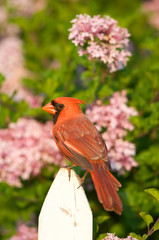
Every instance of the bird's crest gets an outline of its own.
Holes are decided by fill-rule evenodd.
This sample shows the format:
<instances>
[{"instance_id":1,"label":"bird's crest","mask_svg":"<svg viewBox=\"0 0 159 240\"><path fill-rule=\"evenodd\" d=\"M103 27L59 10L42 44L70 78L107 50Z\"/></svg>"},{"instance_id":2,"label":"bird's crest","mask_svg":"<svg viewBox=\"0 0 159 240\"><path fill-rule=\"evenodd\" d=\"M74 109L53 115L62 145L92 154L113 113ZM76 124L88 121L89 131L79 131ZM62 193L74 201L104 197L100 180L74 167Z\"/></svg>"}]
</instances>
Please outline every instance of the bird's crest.
<instances>
[{"instance_id":1,"label":"bird's crest","mask_svg":"<svg viewBox=\"0 0 159 240\"><path fill-rule=\"evenodd\" d=\"M69 103L82 104L86 104L86 102L82 100L74 98L68 97L60 97L53 100L57 103L64 103L62 104Z\"/></svg>"}]
</instances>

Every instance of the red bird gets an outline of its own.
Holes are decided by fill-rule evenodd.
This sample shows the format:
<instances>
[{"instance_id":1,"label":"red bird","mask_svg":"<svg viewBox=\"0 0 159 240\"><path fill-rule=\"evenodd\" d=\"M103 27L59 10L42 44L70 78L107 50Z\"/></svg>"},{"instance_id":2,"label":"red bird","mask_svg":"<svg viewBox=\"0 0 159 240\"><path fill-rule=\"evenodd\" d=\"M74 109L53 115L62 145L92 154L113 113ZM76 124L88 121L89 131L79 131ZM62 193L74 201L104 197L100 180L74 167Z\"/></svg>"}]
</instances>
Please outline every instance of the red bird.
<instances>
[{"instance_id":1,"label":"red bird","mask_svg":"<svg viewBox=\"0 0 159 240\"><path fill-rule=\"evenodd\" d=\"M110 211L114 211L118 214L121 214L122 210L122 204L120 199L117 193L118 189L121 185L115 177L108 171L109 165L108 152L104 141L94 125L84 114L79 105L86 102L78 99L67 97L60 97L53 100L42 108L43 110L53 114L53 120L54 124L53 129L53 135L56 143L59 149L66 158L74 164L82 167L86 169L91 175L98 197L99 201L103 204L104 209Z\"/></svg>"}]
</instances>

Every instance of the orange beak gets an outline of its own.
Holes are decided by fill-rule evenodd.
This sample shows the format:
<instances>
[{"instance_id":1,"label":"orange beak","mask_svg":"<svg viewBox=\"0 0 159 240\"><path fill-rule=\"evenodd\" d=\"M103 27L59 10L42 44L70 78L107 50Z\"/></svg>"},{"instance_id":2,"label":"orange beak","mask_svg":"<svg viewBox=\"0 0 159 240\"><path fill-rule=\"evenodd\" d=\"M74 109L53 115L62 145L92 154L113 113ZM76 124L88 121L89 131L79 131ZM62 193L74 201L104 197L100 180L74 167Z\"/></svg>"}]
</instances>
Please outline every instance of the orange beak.
<instances>
[{"instance_id":1,"label":"orange beak","mask_svg":"<svg viewBox=\"0 0 159 240\"><path fill-rule=\"evenodd\" d=\"M54 115L56 113L56 109L54 107L51 103L51 102L42 107L42 111L43 110L50 113Z\"/></svg>"}]
</instances>

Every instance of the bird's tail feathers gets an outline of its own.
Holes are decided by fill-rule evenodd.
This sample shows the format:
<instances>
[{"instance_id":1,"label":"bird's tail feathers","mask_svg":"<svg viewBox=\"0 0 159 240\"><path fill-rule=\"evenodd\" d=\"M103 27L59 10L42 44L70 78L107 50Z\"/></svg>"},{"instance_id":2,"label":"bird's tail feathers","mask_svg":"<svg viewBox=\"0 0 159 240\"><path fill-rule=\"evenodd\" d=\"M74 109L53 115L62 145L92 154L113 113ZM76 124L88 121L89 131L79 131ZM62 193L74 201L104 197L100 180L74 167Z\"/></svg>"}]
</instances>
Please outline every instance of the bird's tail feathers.
<instances>
[{"instance_id":1,"label":"bird's tail feathers","mask_svg":"<svg viewBox=\"0 0 159 240\"><path fill-rule=\"evenodd\" d=\"M94 183L95 188L98 196L99 201L103 204L104 209L108 210L109 211L114 211L118 214L120 215L122 211L122 204L117 192L119 187L121 187L121 185L117 179L110 173L106 166L105 162L101 159L97 161L92 161L93 170L91 173L92 179Z\"/></svg>"}]
</instances>

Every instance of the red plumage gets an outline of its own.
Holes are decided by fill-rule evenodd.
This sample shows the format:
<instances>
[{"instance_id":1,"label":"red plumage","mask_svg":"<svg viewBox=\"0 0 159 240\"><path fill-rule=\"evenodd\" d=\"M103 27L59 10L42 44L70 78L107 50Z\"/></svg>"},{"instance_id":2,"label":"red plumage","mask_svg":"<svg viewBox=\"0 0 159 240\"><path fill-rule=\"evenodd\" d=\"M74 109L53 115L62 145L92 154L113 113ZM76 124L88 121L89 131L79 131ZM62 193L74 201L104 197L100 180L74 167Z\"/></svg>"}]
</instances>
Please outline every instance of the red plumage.
<instances>
[{"instance_id":1,"label":"red plumage","mask_svg":"<svg viewBox=\"0 0 159 240\"><path fill-rule=\"evenodd\" d=\"M78 165L86 169L91 175L98 197L99 201L103 204L104 209L110 211L114 211L118 214L121 214L122 210L122 204L120 199L117 193L118 189L121 185L115 177L108 171L109 165L108 154L106 146L100 134L95 127L91 121L86 118L81 109L79 105L85 102L74 98L62 97L54 99L51 103L44 106L42 110L49 112L53 114L54 127L53 128L53 135L56 143L59 149L66 158L76 165Z\"/></svg>"}]
</instances>

